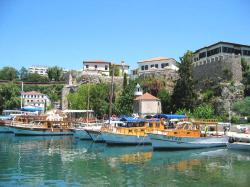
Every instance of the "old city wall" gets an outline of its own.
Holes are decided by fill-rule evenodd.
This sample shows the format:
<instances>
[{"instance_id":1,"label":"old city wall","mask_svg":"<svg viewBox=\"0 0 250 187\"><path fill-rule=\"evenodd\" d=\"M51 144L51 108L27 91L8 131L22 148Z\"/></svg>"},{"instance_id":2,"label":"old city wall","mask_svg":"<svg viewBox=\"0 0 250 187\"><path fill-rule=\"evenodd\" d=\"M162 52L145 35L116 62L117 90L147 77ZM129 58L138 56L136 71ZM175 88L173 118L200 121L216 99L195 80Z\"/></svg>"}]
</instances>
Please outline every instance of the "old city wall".
<instances>
[{"instance_id":1,"label":"old city wall","mask_svg":"<svg viewBox=\"0 0 250 187\"><path fill-rule=\"evenodd\" d=\"M242 73L241 60L240 56L234 56L236 57L232 57L204 64L196 66L193 69L193 74L194 80L198 82L197 86L200 88L204 87L205 83L205 81L210 80L217 82L219 82L223 80L227 80L236 82L240 82L242 79Z\"/></svg>"}]
</instances>

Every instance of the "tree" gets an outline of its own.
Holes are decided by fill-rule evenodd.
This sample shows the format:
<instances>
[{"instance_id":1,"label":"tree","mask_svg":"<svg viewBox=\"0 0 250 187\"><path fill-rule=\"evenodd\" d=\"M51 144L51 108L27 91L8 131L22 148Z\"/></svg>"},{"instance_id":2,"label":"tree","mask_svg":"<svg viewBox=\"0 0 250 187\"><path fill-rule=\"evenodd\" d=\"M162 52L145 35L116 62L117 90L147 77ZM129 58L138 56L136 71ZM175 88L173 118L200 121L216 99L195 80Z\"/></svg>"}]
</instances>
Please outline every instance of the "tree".
<instances>
[{"instance_id":1,"label":"tree","mask_svg":"<svg viewBox=\"0 0 250 187\"><path fill-rule=\"evenodd\" d=\"M68 94L68 98L69 104L71 109L87 109L89 105L89 109L93 109L95 111L96 115L100 117L108 113L109 103L109 88L107 84L87 84L80 86L80 87L77 92Z\"/></svg>"},{"instance_id":2,"label":"tree","mask_svg":"<svg viewBox=\"0 0 250 187\"><path fill-rule=\"evenodd\" d=\"M23 80L27 79L28 75L28 70L24 67L22 67L19 72L20 78L22 80Z\"/></svg>"},{"instance_id":3,"label":"tree","mask_svg":"<svg viewBox=\"0 0 250 187\"><path fill-rule=\"evenodd\" d=\"M193 112L193 117L197 118L210 119L214 117L214 108L210 105L202 104L204 105L201 105L195 108Z\"/></svg>"},{"instance_id":4,"label":"tree","mask_svg":"<svg viewBox=\"0 0 250 187\"><path fill-rule=\"evenodd\" d=\"M58 67L59 66L56 66L48 68L47 72L49 80L52 81L52 80L55 81L60 81L61 77L62 79L62 74L63 72L62 68Z\"/></svg>"},{"instance_id":5,"label":"tree","mask_svg":"<svg viewBox=\"0 0 250 187\"><path fill-rule=\"evenodd\" d=\"M25 78L24 81L29 82L35 82L44 83L49 82L49 80L47 76L40 75L35 73L29 73L27 77L26 76L26 80Z\"/></svg>"},{"instance_id":6,"label":"tree","mask_svg":"<svg viewBox=\"0 0 250 187\"><path fill-rule=\"evenodd\" d=\"M181 59L180 57L181 63L178 70L180 78L178 79L176 84L174 88L173 94L171 98L171 100L174 110L177 110L181 108L191 109L192 110L193 109L195 105L196 97L193 78L192 73L192 56L193 56L191 51L187 51Z\"/></svg>"},{"instance_id":7,"label":"tree","mask_svg":"<svg viewBox=\"0 0 250 187\"><path fill-rule=\"evenodd\" d=\"M127 85L127 75L128 74L124 73L123 82L123 89L125 89Z\"/></svg>"},{"instance_id":8,"label":"tree","mask_svg":"<svg viewBox=\"0 0 250 187\"><path fill-rule=\"evenodd\" d=\"M157 95L160 100L161 100L162 112L163 113L170 113L171 111L171 98L168 92L164 89L163 89L159 91L158 95Z\"/></svg>"},{"instance_id":9,"label":"tree","mask_svg":"<svg viewBox=\"0 0 250 187\"><path fill-rule=\"evenodd\" d=\"M136 83L135 81L130 81L128 85L124 88L122 92L118 97L115 104L115 113L119 115L123 114L124 115L129 115L133 113L133 109L134 95L134 90Z\"/></svg>"},{"instance_id":10,"label":"tree","mask_svg":"<svg viewBox=\"0 0 250 187\"><path fill-rule=\"evenodd\" d=\"M110 69L109 73L111 77L112 76L112 72L114 69L114 76L119 76L120 74L120 70L118 66L114 65L113 64L110 68Z\"/></svg>"},{"instance_id":11,"label":"tree","mask_svg":"<svg viewBox=\"0 0 250 187\"><path fill-rule=\"evenodd\" d=\"M15 68L11 67L3 67L0 71L0 79L4 80L8 80L12 81L18 78L18 72Z\"/></svg>"},{"instance_id":12,"label":"tree","mask_svg":"<svg viewBox=\"0 0 250 187\"><path fill-rule=\"evenodd\" d=\"M9 109L20 108L20 88L16 85L12 83L8 83L0 85L0 112L4 109Z\"/></svg>"},{"instance_id":13,"label":"tree","mask_svg":"<svg viewBox=\"0 0 250 187\"><path fill-rule=\"evenodd\" d=\"M232 108L233 110L234 111L241 115L245 115L246 116L250 115L250 97L246 97L245 99L241 101L236 101L238 102L234 103Z\"/></svg>"}]
</instances>

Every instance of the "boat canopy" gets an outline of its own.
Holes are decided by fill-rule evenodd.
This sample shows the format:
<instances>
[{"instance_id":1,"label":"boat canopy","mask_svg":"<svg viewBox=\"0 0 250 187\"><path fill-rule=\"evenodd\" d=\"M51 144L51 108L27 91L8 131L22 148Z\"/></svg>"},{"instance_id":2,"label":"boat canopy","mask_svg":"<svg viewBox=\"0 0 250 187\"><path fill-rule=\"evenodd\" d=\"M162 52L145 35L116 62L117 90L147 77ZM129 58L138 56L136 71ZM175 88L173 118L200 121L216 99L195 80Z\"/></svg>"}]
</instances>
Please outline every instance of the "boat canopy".
<instances>
[{"instance_id":1,"label":"boat canopy","mask_svg":"<svg viewBox=\"0 0 250 187\"><path fill-rule=\"evenodd\" d=\"M157 114L153 117L157 118L161 118L172 119L182 119L187 118L189 117L185 115L171 114Z\"/></svg>"},{"instance_id":2,"label":"boat canopy","mask_svg":"<svg viewBox=\"0 0 250 187\"><path fill-rule=\"evenodd\" d=\"M122 121L130 123L136 123L145 122L145 119L138 118L128 117L123 117L119 120Z\"/></svg>"},{"instance_id":3,"label":"boat canopy","mask_svg":"<svg viewBox=\"0 0 250 187\"><path fill-rule=\"evenodd\" d=\"M22 107L21 110L22 111L33 112L37 112L35 111L39 112L43 111L43 108L39 107L29 106L24 106L26 107Z\"/></svg>"},{"instance_id":4,"label":"boat canopy","mask_svg":"<svg viewBox=\"0 0 250 187\"><path fill-rule=\"evenodd\" d=\"M94 112L93 110L74 110L66 109L68 110L63 110L63 113L81 113Z\"/></svg>"}]
</instances>

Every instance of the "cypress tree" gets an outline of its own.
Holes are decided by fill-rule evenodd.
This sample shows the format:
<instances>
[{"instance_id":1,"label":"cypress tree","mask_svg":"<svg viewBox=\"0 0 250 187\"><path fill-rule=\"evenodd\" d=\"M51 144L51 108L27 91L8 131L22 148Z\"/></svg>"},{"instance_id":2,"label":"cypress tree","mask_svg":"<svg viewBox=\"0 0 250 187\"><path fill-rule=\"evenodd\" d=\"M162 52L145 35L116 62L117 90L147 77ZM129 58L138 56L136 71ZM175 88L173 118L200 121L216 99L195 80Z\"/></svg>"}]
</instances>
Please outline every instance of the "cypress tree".
<instances>
[{"instance_id":1,"label":"cypress tree","mask_svg":"<svg viewBox=\"0 0 250 187\"><path fill-rule=\"evenodd\" d=\"M179 109L190 109L192 110L194 108L197 96L196 96L193 78L192 73L192 57L193 55L191 51L187 51L184 55L184 56L180 58L181 63L180 64L178 72L180 77L177 81L171 98L172 104L174 111L178 110Z\"/></svg>"}]
</instances>

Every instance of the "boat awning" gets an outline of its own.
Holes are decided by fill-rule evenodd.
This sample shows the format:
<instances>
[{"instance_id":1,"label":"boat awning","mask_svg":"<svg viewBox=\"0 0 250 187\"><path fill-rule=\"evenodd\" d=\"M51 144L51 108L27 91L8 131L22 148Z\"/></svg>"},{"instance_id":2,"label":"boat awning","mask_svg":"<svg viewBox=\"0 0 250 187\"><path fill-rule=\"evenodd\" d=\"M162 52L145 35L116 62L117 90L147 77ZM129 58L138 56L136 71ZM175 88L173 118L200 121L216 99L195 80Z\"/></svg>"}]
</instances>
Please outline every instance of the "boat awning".
<instances>
[{"instance_id":1,"label":"boat awning","mask_svg":"<svg viewBox=\"0 0 250 187\"><path fill-rule=\"evenodd\" d=\"M127 117L123 117L119 120L125 122L134 123L145 122L145 120L140 118Z\"/></svg>"},{"instance_id":2,"label":"boat awning","mask_svg":"<svg viewBox=\"0 0 250 187\"><path fill-rule=\"evenodd\" d=\"M182 119L187 118L189 117L185 115L171 114L158 114L153 117L158 118L174 119Z\"/></svg>"},{"instance_id":3,"label":"boat awning","mask_svg":"<svg viewBox=\"0 0 250 187\"><path fill-rule=\"evenodd\" d=\"M74 110L66 109L68 110L64 110L61 112L66 113L81 113L94 112L93 110Z\"/></svg>"},{"instance_id":4,"label":"boat awning","mask_svg":"<svg viewBox=\"0 0 250 187\"><path fill-rule=\"evenodd\" d=\"M43 111L43 108L39 107L27 106L26 107L22 107L21 110L21 111L34 112L39 111L37 112L42 111Z\"/></svg>"}]
</instances>

